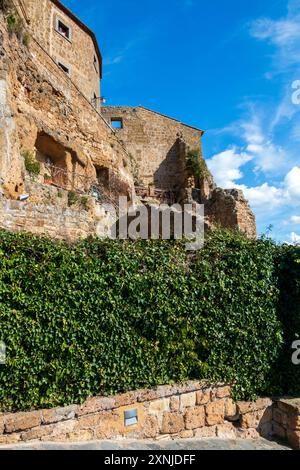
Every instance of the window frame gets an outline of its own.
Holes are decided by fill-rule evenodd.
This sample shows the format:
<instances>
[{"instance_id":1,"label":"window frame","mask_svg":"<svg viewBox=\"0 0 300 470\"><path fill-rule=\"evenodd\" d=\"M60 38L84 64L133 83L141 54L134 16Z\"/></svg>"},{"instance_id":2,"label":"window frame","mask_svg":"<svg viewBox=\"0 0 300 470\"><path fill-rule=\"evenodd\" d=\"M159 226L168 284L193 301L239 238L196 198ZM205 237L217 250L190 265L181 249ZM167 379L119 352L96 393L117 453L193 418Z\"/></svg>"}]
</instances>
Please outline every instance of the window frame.
<instances>
[{"instance_id":1,"label":"window frame","mask_svg":"<svg viewBox=\"0 0 300 470\"><path fill-rule=\"evenodd\" d=\"M120 130L124 129L124 123L122 118L111 118L111 127L115 130ZM120 123L120 127L118 127L114 126L114 123Z\"/></svg>"},{"instance_id":2,"label":"window frame","mask_svg":"<svg viewBox=\"0 0 300 470\"><path fill-rule=\"evenodd\" d=\"M71 74L71 66L67 64L60 59L57 59L57 64L62 71L68 76L72 75ZM63 69L65 68L66 70Z\"/></svg>"},{"instance_id":3,"label":"window frame","mask_svg":"<svg viewBox=\"0 0 300 470\"><path fill-rule=\"evenodd\" d=\"M64 38L70 42L72 42L72 27L67 24L59 15L56 15L55 22L55 30L60 36ZM64 27L68 29L69 33L69 35L67 36L60 31L59 30L59 23L61 23Z\"/></svg>"},{"instance_id":4,"label":"window frame","mask_svg":"<svg viewBox=\"0 0 300 470\"><path fill-rule=\"evenodd\" d=\"M96 71L97 75L99 75L99 62L97 57L95 53L94 55L93 64Z\"/></svg>"}]
</instances>

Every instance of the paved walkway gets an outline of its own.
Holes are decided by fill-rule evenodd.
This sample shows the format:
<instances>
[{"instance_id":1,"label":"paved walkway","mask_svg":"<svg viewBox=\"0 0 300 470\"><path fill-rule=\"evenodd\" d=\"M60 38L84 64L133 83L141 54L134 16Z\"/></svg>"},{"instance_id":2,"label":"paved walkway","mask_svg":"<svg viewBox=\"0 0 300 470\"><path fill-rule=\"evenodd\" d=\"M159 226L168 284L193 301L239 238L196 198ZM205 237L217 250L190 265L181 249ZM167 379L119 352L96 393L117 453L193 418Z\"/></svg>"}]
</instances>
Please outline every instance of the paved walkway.
<instances>
[{"instance_id":1,"label":"paved walkway","mask_svg":"<svg viewBox=\"0 0 300 470\"><path fill-rule=\"evenodd\" d=\"M75 443L48 443L22 444L7 446L0 446L0 450L103 450L107 451L122 450L144 450L152 452L157 452L165 450L185 451L206 450L292 450L290 448L279 444L275 442L269 441L263 439L253 440L225 440L215 438L215 439L164 440L158 441L131 441L127 440L111 441L98 441Z\"/></svg>"}]
</instances>

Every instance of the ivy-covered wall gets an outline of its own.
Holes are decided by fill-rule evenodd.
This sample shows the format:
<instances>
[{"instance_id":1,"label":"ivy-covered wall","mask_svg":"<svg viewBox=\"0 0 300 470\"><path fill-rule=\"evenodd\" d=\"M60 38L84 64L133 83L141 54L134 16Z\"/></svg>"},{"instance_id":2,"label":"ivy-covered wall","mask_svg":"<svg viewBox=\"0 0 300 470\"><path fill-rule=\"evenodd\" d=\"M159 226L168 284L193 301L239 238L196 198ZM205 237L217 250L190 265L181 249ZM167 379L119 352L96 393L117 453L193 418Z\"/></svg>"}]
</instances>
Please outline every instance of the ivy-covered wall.
<instances>
[{"instance_id":1,"label":"ivy-covered wall","mask_svg":"<svg viewBox=\"0 0 300 470\"><path fill-rule=\"evenodd\" d=\"M231 232L214 232L208 237L204 249L193 255L186 252L184 243L156 241L127 242L90 239L71 246L43 238L0 231L0 339L7 344L7 362L0 367L0 408L4 411L51 407L81 402L89 396L104 395L190 379L205 379L235 384L234 393L236 398L248 399L263 393L288 392L290 383L286 378L289 373L294 376L292 390L300 391L300 378L292 372L290 342L299 332L299 264L294 261L300 257L299 248L292 247L280 248L268 240L253 241Z\"/></svg>"}]
</instances>

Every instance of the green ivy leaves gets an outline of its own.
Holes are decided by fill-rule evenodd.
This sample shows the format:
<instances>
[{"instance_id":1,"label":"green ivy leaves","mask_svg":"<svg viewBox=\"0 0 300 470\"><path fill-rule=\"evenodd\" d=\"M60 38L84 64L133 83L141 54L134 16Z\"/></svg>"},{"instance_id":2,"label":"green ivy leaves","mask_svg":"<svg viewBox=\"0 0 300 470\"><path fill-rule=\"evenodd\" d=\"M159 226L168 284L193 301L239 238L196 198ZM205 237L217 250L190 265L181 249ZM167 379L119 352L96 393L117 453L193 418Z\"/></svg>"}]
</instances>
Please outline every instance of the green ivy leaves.
<instances>
[{"instance_id":1,"label":"green ivy leaves","mask_svg":"<svg viewBox=\"0 0 300 470\"><path fill-rule=\"evenodd\" d=\"M285 255L270 241L252 241L231 232L215 232L208 237L205 247L192 257L186 254L184 242L151 241L131 242L92 239L80 242L73 246L28 235L0 231L0 339L7 344L7 364L0 367L0 410L26 410L34 408L60 406L83 401L87 396L114 393L194 378L236 382L235 393L238 398L249 398L274 387L272 372L282 354L283 326L276 309L280 300L278 270L284 263Z\"/></svg>"}]
</instances>

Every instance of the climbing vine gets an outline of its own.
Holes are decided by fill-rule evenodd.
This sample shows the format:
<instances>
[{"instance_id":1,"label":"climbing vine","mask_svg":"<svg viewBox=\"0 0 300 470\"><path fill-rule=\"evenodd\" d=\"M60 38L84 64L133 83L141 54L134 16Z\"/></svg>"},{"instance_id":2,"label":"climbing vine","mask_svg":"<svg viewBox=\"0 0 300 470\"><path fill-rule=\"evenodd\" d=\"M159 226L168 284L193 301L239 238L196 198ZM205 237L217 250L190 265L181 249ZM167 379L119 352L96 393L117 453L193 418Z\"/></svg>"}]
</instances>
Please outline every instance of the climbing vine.
<instances>
[{"instance_id":1,"label":"climbing vine","mask_svg":"<svg viewBox=\"0 0 300 470\"><path fill-rule=\"evenodd\" d=\"M284 329L278 317L279 288L277 262L278 249L271 241L253 241L229 232L216 232L208 237L205 248L191 256L186 253L184 243L163 241L135 242L90 239L71 246L43 238L0 231L0 340L5 342L7 349L7 364L0 366L0 410L24 410L42 407L51 407L81 402L88 396L108 394L197 378L235 383L235 397L248 399L262 393L270 393L274 385L272 371L276 370L279 376L279 359L282 352ZM300 385L294 382L294 389Z\"/></svg>"}]
</instances>

